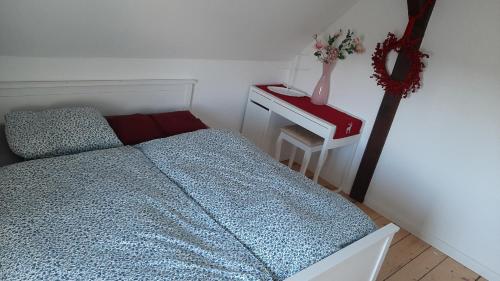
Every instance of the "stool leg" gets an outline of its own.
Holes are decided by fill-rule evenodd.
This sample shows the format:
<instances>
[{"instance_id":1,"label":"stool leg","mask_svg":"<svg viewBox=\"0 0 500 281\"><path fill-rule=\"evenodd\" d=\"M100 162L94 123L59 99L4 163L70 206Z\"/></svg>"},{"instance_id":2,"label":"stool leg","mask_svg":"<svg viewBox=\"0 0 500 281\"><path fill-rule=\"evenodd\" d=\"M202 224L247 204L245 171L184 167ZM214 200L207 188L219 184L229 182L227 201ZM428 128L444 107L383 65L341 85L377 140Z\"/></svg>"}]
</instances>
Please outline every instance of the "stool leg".
<instances>
[{"instance_id":1,"label":"stool leg","mask_svg":"<svg viewBox=\"0 0 500 281\"><path fill-rule=\"evenodd\" d=\"M297 150L297 147L295 146L293 146L291 154L289 160L288 167L291 168L292 168L296 154Z\"/></svg>"},{"instance_id":2,"label":"stool leg","mask_svg":"<svg viewBox=\"0 0 500 281\"><path fill-rule=\"evenodd\" d=\"M327 150L324 146L323 148L320 155L316 169L314 175L313 180L316 184L318 182L319 176L322 168L326 160L328 153L328 148Z\"/></svg>"},{"instance_id":3,"label":"stool leg","mask_svg":"<svg viewBox=\"0 0 500 281\"><path fill-rule=\"evenodd\" d=\"M275 150L275 159L279 162L280 160L281 146L282 148L283 138L281 134L280 134L277 140Z\"/></svg>"},{"instance_id":4,"label":"stool leg","mask_svg":"<svg viewBox=\"0 0 500 281\"><path fill-rule=\"evenodd\" d=\"M301 167L300 173L304 174L304 176L307 169L312 153L310 150L306 150L305 152L304 150L304 155Z\"/></svg>"}]
</instances>

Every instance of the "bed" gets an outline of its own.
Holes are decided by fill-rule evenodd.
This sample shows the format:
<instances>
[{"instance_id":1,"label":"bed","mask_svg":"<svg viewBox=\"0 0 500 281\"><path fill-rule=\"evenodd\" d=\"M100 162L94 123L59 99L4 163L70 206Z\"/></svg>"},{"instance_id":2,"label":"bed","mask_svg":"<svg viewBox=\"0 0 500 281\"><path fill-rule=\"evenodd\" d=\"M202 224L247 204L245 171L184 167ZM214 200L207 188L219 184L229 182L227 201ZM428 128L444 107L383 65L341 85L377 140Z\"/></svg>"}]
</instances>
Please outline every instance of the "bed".
<instances>
[{"instance_id":1,"label":"bed","mask_svg":"<svg viewBox=\"0 0 500 281\"><path fill-rule=\"evenodd\" d=\"M0 276L2 280L33 279L114 280L118 279L219 280L374 280L397 228L393 224L377 230L372 221L351 203L276 162L237 133L219 129L204 129L141 143L135 146L122 146L23 162L0 167L0 250ZM137 81L76 82L72 84L58 82L0 86L0 98L18 98L16 92L32 93L37 98L40 89L54 88L66 99L79 88L78 98L101 105L100 98L90 98L106 87L110 96L120 95L125 89L144 92L150 88L152 96L175 84L167 94L186 95L179 101L187 101L188 109L192 102L193 81ZM0 103L0 112L18 109L14 102Z\"/></svg>"},{"instance_id":2,"label":"bed","mask_svg":"<svg viewBox=\"0 0 500 281\"><path fill-rule=\"evenodd\" d=\"M24 162L0 168L0 200L1 204L0 229L0 280L10 280L169 280L272 280L265 267L236 240L212 219L193 201L170 181L137 149L127 146Z\"/></svg>"}]
</instances>

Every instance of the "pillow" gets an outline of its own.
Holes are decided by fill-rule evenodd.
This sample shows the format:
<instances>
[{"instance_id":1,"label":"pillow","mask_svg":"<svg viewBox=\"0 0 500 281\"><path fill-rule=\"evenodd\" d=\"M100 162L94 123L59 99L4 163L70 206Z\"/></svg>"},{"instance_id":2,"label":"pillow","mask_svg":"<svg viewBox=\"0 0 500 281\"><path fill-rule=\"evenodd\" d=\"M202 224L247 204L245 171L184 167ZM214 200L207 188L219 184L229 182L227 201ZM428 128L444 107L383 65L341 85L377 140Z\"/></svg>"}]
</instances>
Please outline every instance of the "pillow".
<instances>
[{"instance_id":1,"label":"pillow","mask_svg":"<svg viewBox=\"0 0 500 281\"><path fill-rule=\"evenodd\" d=\"M141 114L134 114L132 115L110 116L106 118L109 124L117 135L120 140L126 145L133 145L147 141L155 139L164 137L165 135L156 123L150 116Z\"/></svg>"},{"instance_id":2,"label":"pillow","mask_svg":"<svg viewBox=\"0 0 500 281\"><path fill-rule=\"evenodd\" d=\"M31 159L56 156L93 150L110 148L115 147L123 145L122 144L104 118L96 109L89 107L75 107L71 108L66 108L50 109L42 111L19 111L8 113L5 118L6 120L6 135L9 146L14 153L26 159Z\"/></svg>"},{"instance_id":3,"label":"pillow","mask_svg":"<svg viewBox=\"0 0 500 281\"><path fill-rule=\"evenodd\" d=\"M166 136L171 136L175 135L194 131L208 128L202 121L194 116L188 111L179 111L175 112L171 112L155 114L150 115L152 118L162 130Z\"/></svg>"}]
</instances>

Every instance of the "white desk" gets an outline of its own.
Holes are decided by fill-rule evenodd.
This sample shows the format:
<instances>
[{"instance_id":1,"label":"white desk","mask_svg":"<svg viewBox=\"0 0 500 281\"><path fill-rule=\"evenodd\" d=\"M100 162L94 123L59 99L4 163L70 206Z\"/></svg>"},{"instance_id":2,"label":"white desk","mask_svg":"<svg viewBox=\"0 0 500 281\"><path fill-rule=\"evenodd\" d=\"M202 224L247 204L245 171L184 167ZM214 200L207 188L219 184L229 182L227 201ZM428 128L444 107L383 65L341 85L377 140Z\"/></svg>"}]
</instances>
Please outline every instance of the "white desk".
<instances>
[{"instance_id":1,"label":"white desk","mask_svg":"<svg viewBox=\"0 0 500 281\"><path fill-rule=\"evenodd\" d=\"M273 120L272 116L276 114L284 118L290 122L299 125L325 139L319 158L318 163L324 163L328 153L328 149L333 146L338 147L351 144L357 146L362 131L362 127L359 134L339 139L334 139L335 132L337 128L334 124L330 123L291 104L265 91L253 86L250 90L246 108L244 120L242 128L242 134L251 140L258 146L272 155L273 143L276 139L271 136L272 132L271 127L279 126L281 124L273 124ZM351 165L355 151L355 146L352 151L351 159L346 164L342 178L344 178L346 171ZM319 175L319 170L315 174L316 179ZM335 108L340 111L342 110Z\"/></svg>"}]
</instances>

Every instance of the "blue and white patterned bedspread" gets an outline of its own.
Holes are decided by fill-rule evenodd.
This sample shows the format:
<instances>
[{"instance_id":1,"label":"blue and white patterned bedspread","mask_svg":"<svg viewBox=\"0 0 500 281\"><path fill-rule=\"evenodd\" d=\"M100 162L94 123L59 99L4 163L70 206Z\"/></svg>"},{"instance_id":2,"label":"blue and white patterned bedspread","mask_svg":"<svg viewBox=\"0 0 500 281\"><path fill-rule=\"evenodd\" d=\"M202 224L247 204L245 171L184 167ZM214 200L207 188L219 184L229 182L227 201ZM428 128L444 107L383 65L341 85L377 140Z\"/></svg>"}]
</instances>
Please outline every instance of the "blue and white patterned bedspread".
<instances>
[{"instance_id":1,"label":"blue and white patterned bedspread","mask_svg":"<svg viewBox=\"0 0 500 281\"><path fill-rule=\"evenodd\" d=\"M0 280L271 280L271 275L262 263L249 252L246 248L206 214L201 208L163 174L137 149L129 147L111 149L26 162L0 168Z\"/></svg>"},{"instance_id":2,"label":"blue and white patterned bedspread","mask_svg":"<svg viewBox=\"0 0 500 281\"><path fill-rule=\"evenodd\" d=\"M252 251L272 272L275 279L284 279L326 257L377 229L374 223L358 208L340 196L314 183L300 174L277 162L245 139L231 131L209 129L148 142L138 146L163 172L181 187L214 218Z\"/></svg>"}]
</instances>

